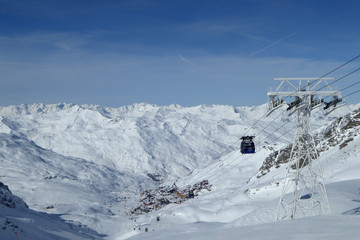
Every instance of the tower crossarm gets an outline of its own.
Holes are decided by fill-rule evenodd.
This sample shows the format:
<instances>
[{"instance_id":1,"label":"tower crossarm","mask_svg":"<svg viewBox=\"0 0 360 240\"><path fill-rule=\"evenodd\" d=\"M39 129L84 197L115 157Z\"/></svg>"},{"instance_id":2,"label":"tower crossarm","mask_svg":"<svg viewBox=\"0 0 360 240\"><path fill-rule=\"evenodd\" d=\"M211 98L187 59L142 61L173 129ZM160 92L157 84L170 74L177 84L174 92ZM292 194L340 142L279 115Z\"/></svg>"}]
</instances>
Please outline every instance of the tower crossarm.
<instances>
[{"instance_id":1,"label":"tower crossarm","mask_svg":"<svg viewBox=\"0 0 360 240\"><path fill-rule=\"evenodd\" d=\"M331 91L332 89L330 85L327 81L328 80L333 80L333 78L327 78L324 77L320 78L274 78L275 81L281 81L279 85L276 89L275 92L277 92L283 87L287 85L289 87L293 90L297 91L310 90L315 90L319 85L323 85L323 88L327 88L326 89Z\"/></svg>"},{"instance_id":2,"label":"tower crossarm","mask_svg":"<svg viewBox=\"0 0 360 240\"><path fill-rule=\"evenodd\" d=\"M271 92L271 91L266 94L269 96L273 96L288 97L292 97L315 96L315 95L322 96L336 96L340 98L341 98L341 92L339 91L298 91L294 92L288 91L279 91Z\"/></svg>"}]
</instances>

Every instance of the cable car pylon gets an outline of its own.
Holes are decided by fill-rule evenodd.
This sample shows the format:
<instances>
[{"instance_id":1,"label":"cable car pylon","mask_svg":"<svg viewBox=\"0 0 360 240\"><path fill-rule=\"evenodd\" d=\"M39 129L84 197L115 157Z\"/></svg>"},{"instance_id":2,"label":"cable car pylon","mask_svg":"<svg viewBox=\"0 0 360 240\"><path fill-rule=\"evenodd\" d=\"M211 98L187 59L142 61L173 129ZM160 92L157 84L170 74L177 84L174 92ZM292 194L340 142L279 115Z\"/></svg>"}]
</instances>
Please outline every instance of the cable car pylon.
<instances>
[{"instance_id":1,"label":"cable car pylon","mask_svg":"<svg viewBox=\"0 0 360 240\"><path fill-rule=\"evenodd\" d=\"M342 92L333 90L327 82L330 78L277 78L273 79L281 82L275 91L269 91L267 95L270 97L268 116L280 105L288 104L287 110L290 115L297 113L298 124L288 162L287 172L279 202L277 216L277 220L290 219L294 219L298 217L307 216L325 215L331 213L330 207L323 177L323 171L318 159L319 155L316 148L311 125L311 111L324 103L323 97L331 96L335 99L333 103L326 103L324 110L328 109L329 112L335 110L336 104L340 102ZM285 103L284 99L289 97L294 100L289 103ZM315 92L315 88L321 86L323 90ZM294 91L285 91L289 88Z\"/></svg>"}]
</instances>

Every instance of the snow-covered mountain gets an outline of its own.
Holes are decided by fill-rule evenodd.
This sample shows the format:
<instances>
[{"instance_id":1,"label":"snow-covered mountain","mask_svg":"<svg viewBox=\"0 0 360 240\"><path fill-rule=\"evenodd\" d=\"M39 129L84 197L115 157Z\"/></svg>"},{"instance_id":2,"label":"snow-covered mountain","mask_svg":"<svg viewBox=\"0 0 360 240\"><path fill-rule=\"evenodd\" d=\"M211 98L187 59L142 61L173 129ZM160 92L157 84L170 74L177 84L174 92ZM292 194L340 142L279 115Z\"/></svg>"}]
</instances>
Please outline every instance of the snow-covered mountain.
<instances>
[{"instance_id":1,"label":"snow-covered mountain","mask_svg":"<svg viewBox=\"0 0 360 240\"><path fill-rule=\"evenodd\" d=\"M287 115L285 109L280 109L267 118L263 118L268 106L240 107L213 105L203 105L194 107L160 106L141 104L117 108L106 108L90 105L56 104L50 105L34 104L16 106L0 107L1 122L0 127L0 181L6 184L34 210L63 215L63 219L75 221L106 235L108 239L123 239L139 233L145 229L157 231L169 229L175 223L192 224L198 222L220 223L218 227L235 228L247 225L273 222L281 189L276 183L285 177L285 167L281 164L276 168L271 160L267 169L263 172L266 161L275 151L285 148L292 140L296 121ZM323 150L320 161L324 163L326 182L330 184L329 199L335 203L335 214L356 209L357 202L348 203L350 198L355 199L358 193L354 183L360 178L355 172L360 167L357 163L359 142L356 124L341 131L329 133L329 129L338 129L335 125L338 118L358 109L360 104L341 108L326 117L320 110L313 114L312 127L318 134ZM141 192L175 184L180 188L195 184L205 179L212 185L211 191L200 192L198 196L179 205L169 204L157 211L139 216L128 215L138 205ZM244 135L254 135L258 153L252 155L241 155L239 151L239 138ZM355 182L348 183L348 197L338 201L333 199L340 194L337 185L346 180ZM324 136L339 140L339 144L327 144ZM155 215L161 217L161 221L154 220Z\"/></svg>"}]
</instances>

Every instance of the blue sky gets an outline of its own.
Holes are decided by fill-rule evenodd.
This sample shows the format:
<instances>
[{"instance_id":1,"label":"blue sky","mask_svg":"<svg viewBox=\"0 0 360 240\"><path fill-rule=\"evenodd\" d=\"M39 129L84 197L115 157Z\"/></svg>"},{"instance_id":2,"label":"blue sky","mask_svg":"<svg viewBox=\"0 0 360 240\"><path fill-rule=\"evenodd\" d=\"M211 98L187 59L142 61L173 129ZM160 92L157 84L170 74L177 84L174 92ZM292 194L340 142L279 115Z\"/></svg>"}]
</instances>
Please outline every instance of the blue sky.
<instances>
[{"instance_id":1,"label":"blue sky","mask_svg":"<svg viewBox=\"0 0 360 240\"><path fill-rule=\"evenodd\" d=\"M360 21L360 1L313 1L269 0L175 1L168 0L160 1L131 0L127 1L63 0L0 0L0 70L1 74L0 105L28 103L54 103L63 102L81 104L96 104L112 107L116 107L141 102L163 105L178 104L185 106L192 106L200 104L257 105L266 103L269 87L276 86L275 77L319 77L360 53L360 31L358 25ZM330 75L336 79L360 67L360 60L356 60ZM341 89L359 80L358 72L335 84ZM348 103L360 103L360 93L349 96ZM360 85L347 90L344 95L360 89Z\"/></svg>"}]
</instances>

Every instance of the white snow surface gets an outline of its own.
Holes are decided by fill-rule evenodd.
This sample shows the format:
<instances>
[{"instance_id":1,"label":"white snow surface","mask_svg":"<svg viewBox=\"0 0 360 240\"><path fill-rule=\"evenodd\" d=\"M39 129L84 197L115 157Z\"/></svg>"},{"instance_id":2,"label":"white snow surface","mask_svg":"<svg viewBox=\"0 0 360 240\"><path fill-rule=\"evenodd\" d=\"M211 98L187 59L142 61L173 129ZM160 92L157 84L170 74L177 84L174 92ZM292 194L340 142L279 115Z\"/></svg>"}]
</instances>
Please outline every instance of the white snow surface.
<instances>
[{"instance_id":1,"label":"white snow surface","mask_svg":"<svg viewBox=\"0 0 360 240\"><path fill-rule=\"evenodd\" d=\"M105 239L262 239L360 239L359 218L356 214L360 199L359 193L360 175L359 146L360 140L358 136L344 148L332 147L323 153L319 159L323 166L332 211L332 215L297 219L293 221L274 222L281 189L276 183L285 178L285 165L259 179L255 177L265 158L273 151L283 148L292 141L296 125L296 116L289 117L284 109L279 109L267 118L263 118L268 106L240 107L217 105L203 105L192 107L182 107L178 105L158 106L143 103L118 108L107 108L91 105L56 104L50 105L38 104L0 107L0 181L9 186L12 192L23 199L32 210L54 214L60 214L62 219L80 223L104 235ZM128 211L136 205L140 191L174 183L181 187L198 182L207 178L212 186L212 192L204 191L197 197L180 204L171 204L157 211L139 216L130 216ZM321 110L313 113L312 126L314 131L320 131L330 125L333 120L359 108L360 104L341 108L326 117ZM239 151L239 138L244 135L255 135L256 153L252 155L242 155ZM66 239L78 239L70 234ZM156 221L157 215L162 220Z\"/></svg>"},{"instance_id":2,"label":"white snow surface","mask_svg":"<svg viewBox=\"0 0 360 240\"><path fill-rule=\"evenodd\" d=\"M67 222L61 219L59 215L40 213L30 209L28 207L21 199L13 195L6 185L0 183L0 221L1 233L0 235L1 239L17 239L44 240L55 239L59 240L70 239L77 239L81 240L90 239L102 239L103 235L98 234L92 230L85 227Z\"/></svg>"}]
</instances>

